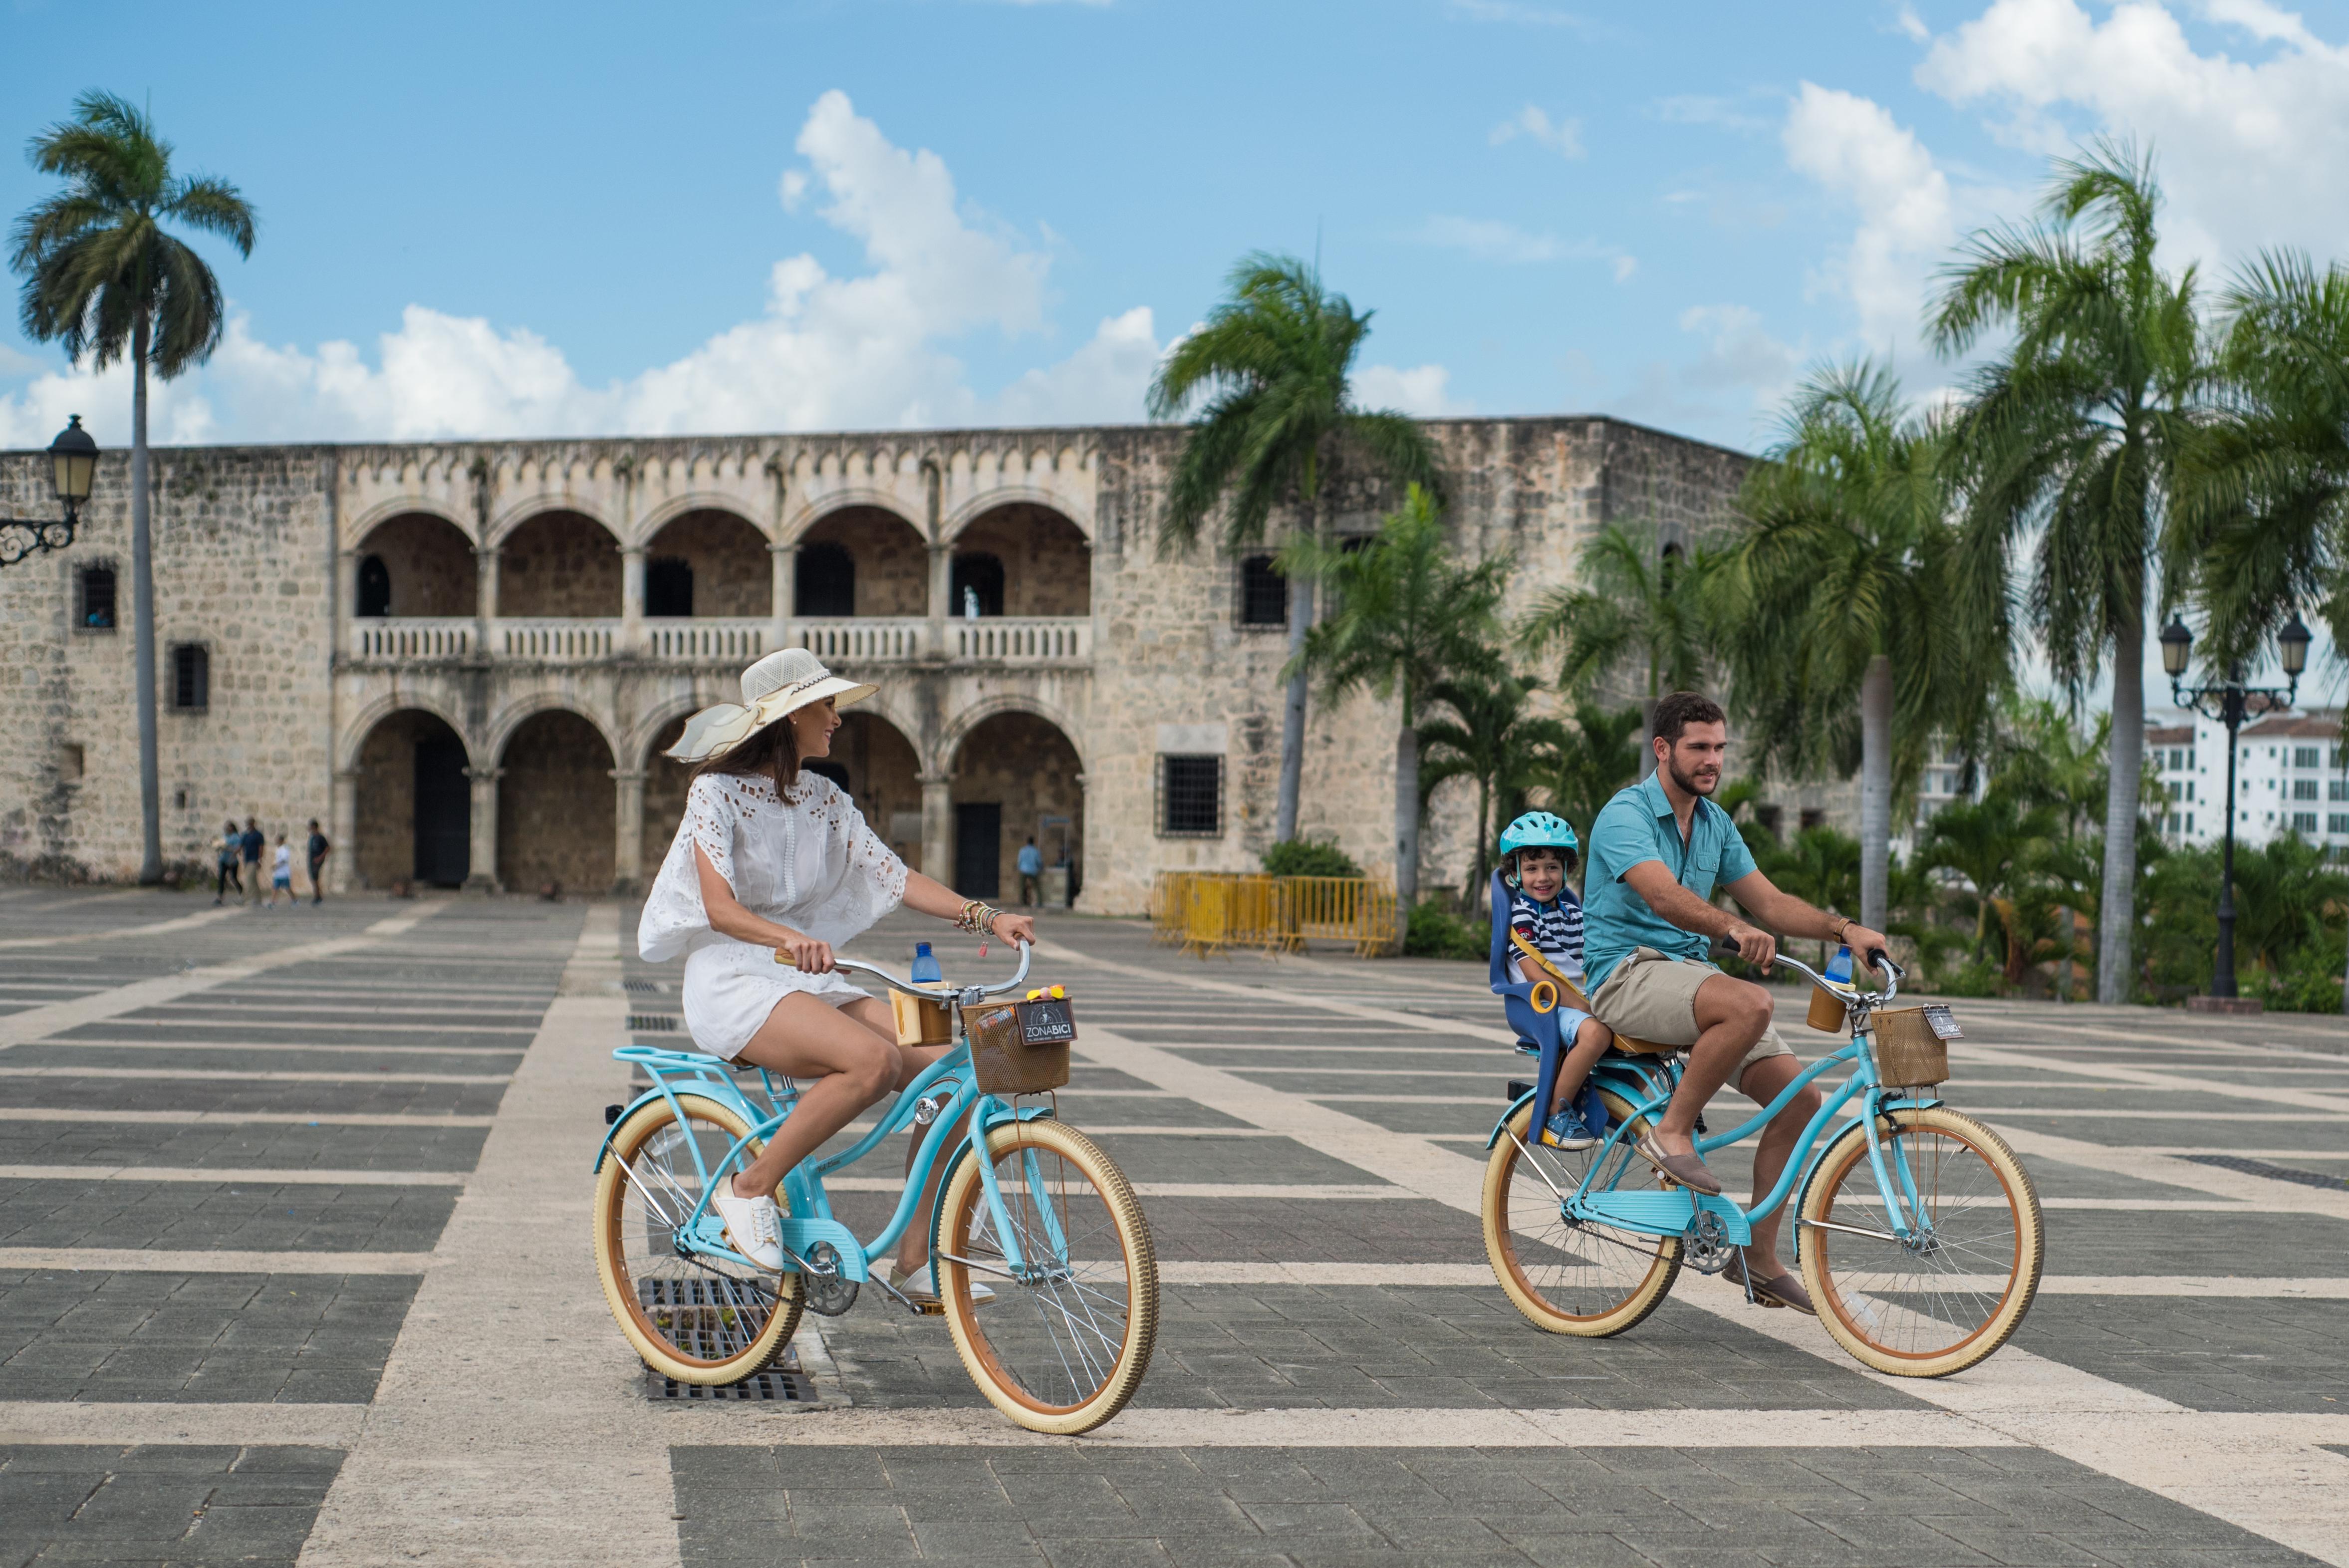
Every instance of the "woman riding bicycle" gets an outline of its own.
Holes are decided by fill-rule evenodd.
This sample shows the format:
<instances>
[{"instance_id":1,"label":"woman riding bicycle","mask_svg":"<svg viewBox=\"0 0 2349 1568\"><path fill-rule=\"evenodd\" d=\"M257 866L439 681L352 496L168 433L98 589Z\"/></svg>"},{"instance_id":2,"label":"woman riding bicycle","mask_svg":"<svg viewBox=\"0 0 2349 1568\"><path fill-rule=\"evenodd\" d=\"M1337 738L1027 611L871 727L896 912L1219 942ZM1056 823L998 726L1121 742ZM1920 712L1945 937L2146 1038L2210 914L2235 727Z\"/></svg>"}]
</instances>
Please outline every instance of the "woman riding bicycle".
<instances>
[{"instance_id":1,"label":"woman riding bicycle","mask_svg":"<svg viewBox=\"0 0 2349 1568\"><path fill-rule=\"evenodd\" d=\"M639 919L639 954L649 962L686 955L681 1010L697 1048L810 1083L755 1162L711 1197L734 1249L767 1269L783 1267L774 1193L785 1174L877 1100L905 1086L948 1047L898 1046L892 1010L835 973L833 951L901 903L966 930L1014 942L1033 941L1033 920L996 911L906 867L869 828L845 791L802 764L827 756L842 707L877 690L832 675L810 651L791 648L761 658L741 675L742 705L721 704L693 715L669 756L695 765L683 819ZM935 1296L926 1256L926 1237L910 1226L899 1248L892 1282L906 1296Z\"/></svg>"}]
</instances>

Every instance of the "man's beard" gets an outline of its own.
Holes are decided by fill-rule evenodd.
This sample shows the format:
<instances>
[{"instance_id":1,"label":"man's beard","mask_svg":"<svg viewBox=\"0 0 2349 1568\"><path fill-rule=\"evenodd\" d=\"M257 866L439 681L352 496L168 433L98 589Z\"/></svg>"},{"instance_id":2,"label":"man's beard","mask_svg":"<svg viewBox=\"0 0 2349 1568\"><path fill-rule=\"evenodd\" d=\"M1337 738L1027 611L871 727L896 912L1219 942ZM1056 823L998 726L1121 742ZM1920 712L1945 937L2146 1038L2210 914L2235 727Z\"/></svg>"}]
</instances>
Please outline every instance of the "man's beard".
<instances>
[{"instance_id":1,"label":"man's beard","mask_svg":"<svg viewBox=\"0 0 2349 1568\"><path fill-rule=\"evenodd\" d=\"M1685 794L1700 797L1709 797L1718 786L1720 776L1716 770L1708 783L1701 786L1680 769L1676 762L1667 764L1667 769L1674 785Z\"/></svg>"}]
</instances>

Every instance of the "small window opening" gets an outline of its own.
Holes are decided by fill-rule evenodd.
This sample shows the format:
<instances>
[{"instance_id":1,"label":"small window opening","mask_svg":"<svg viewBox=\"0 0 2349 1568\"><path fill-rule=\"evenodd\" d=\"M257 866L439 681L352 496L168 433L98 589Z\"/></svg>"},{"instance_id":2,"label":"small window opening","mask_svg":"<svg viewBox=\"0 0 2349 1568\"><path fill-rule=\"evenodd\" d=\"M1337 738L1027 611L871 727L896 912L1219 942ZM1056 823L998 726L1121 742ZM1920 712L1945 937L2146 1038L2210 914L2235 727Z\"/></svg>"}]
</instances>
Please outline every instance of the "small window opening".
<instances>
[{"instance_id":1,"label":"small window opening","mask_svg":"<svg viewBox=\"0 0 2349 1568\"><path fill-rule=\"evenodd\" d=\"M117 582L115 570L109 566L93 566L83 569L78 575L78 627L86 630L112 630L116 628Z\"/></svg>"},{"instance_id":2,"label":"small window opening","mask_svg":"<svg viewBox=\"0 0 2349 1568\"><path fill-rule=\"evenodd\" d=\"M390 575L387 565L380 556L370 554L360 560L357 571L356 614L361 618L383 618L390 615L392 593Z\"/></svg>"},{"instance_id":3,"label":"small window opening","mask_svg":"<svg viewBox=\"0 0 2349 1568\"><path fill-rule=\"evenodd\" d=\"M955 617L998 616L1004 614L1005 574L1001 561L990 553L974 552L956 556L951 563L949 614Z\"/></svg>"},{"instance_id":4,"label":"small window opening","mask_svg":"<svg viewBox=\"0 0 2349 1568\"><path fill-rule=\"evenodd\" d=\"M644 614L648 617L690 617L693 614L693 575L690 562L680 557L659 557L647 560L645 570Z\"/></svg>"},{"instance_id":5,"label":"small window opening","mask_svg":"<svg viewBox=\"0 0 2349 1568\"><path fill-rule=\"evenodd\" d=\"M809 617L845 617L854 615L854 559L842 544L821 542L805 546L797 552L794 593L794 614Z\"/></svg>"},{"instance_id":6,"label":"small window opening","mask_svg":"<svg viewBox=\"0 0 2349 1568\"><path fill-rule=\"evenodd\" d=\"M1159 816L1162 837L1219 837L1222 831L1221 810L1224 757L1167 755L1161 757Z\"/></svg>"},{"instance_id":7,"label":"small window opening","mask_svg":"<svg viewBox=\"0 0 2349 1568\"><path fill-rule=\"evenodd\" d=\"M201 645L178 645L171 648L171 707L179 711L201 711L208 707L209 679L208 651Z\"/></svg>"},{"instance_id":8,"label":"small window opening","mask_svg":"<svg viewBox=\"0 0 2349 1568\"><path fill-rule=\"evenodd\" d=\"M57 770L60 780L66 782L78 782L83 779L85 769L85 749L81 744L67 743L59 747L57 756Z\"/></svg>"},{"instance_id":9,"label":"small window opening","mask_svg":"<svg viewBox=\"0 0 2349 1568\"><path fill-rule=\"evenodd\" d=\"M1288 582L1274 569L1274 558L1268 555L1254 555L1244 558L1241 563L1240 597L1240 625L1247 627L1285 627L1288 622Z\"/></svg>"}]
</instances>

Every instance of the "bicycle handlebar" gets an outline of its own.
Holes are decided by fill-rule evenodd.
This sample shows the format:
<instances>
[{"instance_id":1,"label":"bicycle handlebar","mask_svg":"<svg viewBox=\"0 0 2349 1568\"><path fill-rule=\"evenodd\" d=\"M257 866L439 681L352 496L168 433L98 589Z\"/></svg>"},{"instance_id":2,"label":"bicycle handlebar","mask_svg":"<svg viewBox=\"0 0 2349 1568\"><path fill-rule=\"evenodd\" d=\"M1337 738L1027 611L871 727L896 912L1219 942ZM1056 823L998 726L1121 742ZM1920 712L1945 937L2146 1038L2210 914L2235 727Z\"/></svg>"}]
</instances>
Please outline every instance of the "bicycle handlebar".
<instances>
[{"instance_id":1,"label":"bicycle handlebar","mask_svg":"<svg viewBox=\"0 0 2349 1568\"><path fill-rule=\"evenodd\" d=\"M1019 968L1009 979L993 985L965 987L935 987L918 985L900 978L877 965L852 958L835 957L834 965L837 970L854 970L871 975L894 989L932 1001L947 1001L961 997L982 996L1002 994L1018 987L1029 974L1033 951L1031 943L1020 942L1017 944L1020 957Z\"/></svg>"},{"instance_id":2,"label":"bicycle handlebar","mask_svg":"<svg viewBox=\"0 0 2349 1568\"><path fill-rule=\"evenodd\" d=\"M1890 1002L1898 994L1899 979L1905 978L1905 970L1892 961L1884 948L1875 948L1865 955L1869 967L1877 969L1888 975L1887 990L1871 1001L1871 1006L1879 1007ZM1785 964L1806 976L1816 985L1843 1003L1861 995L1853 987L1841 987L1781 950L1773 962Z\"/></svg>"}]
</instances>

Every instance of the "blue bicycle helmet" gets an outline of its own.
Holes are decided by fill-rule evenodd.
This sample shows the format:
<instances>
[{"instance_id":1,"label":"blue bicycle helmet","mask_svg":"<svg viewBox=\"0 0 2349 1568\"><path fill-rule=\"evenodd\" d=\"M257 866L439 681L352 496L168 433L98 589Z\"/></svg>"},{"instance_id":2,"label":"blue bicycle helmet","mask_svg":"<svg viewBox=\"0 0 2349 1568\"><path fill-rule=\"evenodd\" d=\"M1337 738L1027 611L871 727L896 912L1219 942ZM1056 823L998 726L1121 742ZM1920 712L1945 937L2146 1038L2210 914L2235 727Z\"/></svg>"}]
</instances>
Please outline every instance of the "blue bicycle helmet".
<instances>
[{"instance_id":1,"label":"blue bicycle helmet","mask_svg":"<svg viewBox=\"0 0 2349 1568\"><path fill-rule=\"evenodd\" d=\"M1520 850L1537 847L1557 849L1566 858L1578 854L1578 841L1569 822L1546 810L1524 813L1511 822L1502 833L1499 842L1500 853L1508 869L1508 880L1514 885L1516 881L1512 856Z\"/></svg>"}]
</instances>

